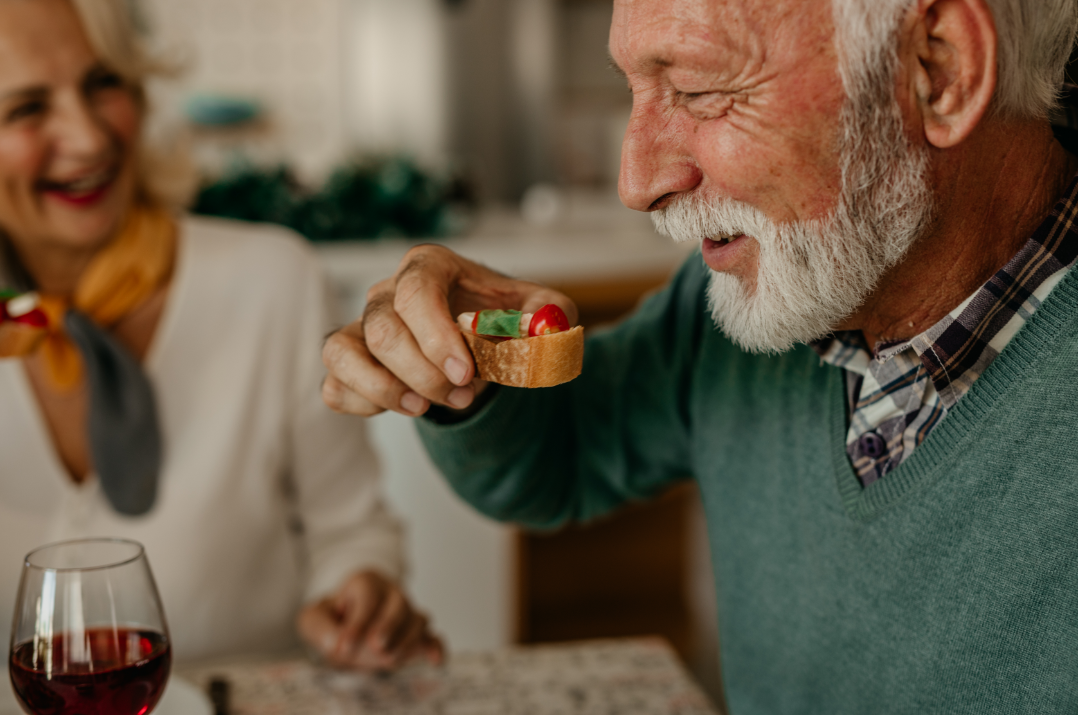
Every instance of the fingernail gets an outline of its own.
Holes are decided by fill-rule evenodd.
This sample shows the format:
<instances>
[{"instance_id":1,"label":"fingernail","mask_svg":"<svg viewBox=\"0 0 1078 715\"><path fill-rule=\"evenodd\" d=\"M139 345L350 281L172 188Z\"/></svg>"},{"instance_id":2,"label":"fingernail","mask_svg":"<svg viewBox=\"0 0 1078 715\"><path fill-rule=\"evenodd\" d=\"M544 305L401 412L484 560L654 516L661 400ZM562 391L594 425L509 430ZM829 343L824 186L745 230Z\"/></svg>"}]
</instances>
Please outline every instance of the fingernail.
<instances>
[{"instance_id":1,"label":"fingernail","mask_svg":"<svg viewBox=\"0 0 1078 715\"><path fill-rule=\"evenodd\" d=\"M459 409L463 409L467 407L473 402L474 394L471 387L458 387L451 392L447 397L447 401L450 406Z\"/></svg>"},{"instance_id":2,"label":"fingernail","mask_svg":"<svg viewBox=\"0 0 1078 715\"><path fill-rule=\"evenodd\" d=\"M402 409L411 414L418 414L422 412L424 405L424 400L421 396L414 392L408 391L402 397L400 403Z\"/></svg>"},{"instance_id":3,"label":"fingernail","mask_svg":"<svg viewBox=\"0 0 1078 715\"><path fill-rule=\"evenodd\" d=\"M446 359L443 367L446 375L454 384L461 385L464 383L467 371L467 365L460 360L454 357L450 357Z\"/></svg>"}]
</instances>

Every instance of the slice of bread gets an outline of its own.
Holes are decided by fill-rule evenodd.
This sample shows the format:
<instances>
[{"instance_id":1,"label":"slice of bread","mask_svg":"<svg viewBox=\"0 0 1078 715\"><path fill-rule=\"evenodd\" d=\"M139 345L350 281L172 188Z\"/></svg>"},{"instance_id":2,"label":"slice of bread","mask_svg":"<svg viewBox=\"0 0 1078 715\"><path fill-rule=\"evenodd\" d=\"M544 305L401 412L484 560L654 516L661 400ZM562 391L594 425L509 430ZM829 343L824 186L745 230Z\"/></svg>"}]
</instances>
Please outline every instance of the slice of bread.
<instances>
[{"instance_id":1,"label":"slice of bread","mask_svg":"<svg viewBox=\"0 0 1078 715\"><path fill-rule=\"evenodd\" d=\"M42 328L11 321L0 322L0 358L22 357L31 353L45 336L47 331Z\"/></svg>"},{"instance_id":2,"label":"slice of bread","mask_svg":"<svg viewBox=\"0 0 1078 715\"><path fill-rule=\"evenodd\" d=\"M504 385L527 388L550 387L567 382L577 377L582 372L584 344L583 328L578 326L567 331L549 335L500 341L461 331L476 361L478 378Z\"/></svg>"}]
</instances>

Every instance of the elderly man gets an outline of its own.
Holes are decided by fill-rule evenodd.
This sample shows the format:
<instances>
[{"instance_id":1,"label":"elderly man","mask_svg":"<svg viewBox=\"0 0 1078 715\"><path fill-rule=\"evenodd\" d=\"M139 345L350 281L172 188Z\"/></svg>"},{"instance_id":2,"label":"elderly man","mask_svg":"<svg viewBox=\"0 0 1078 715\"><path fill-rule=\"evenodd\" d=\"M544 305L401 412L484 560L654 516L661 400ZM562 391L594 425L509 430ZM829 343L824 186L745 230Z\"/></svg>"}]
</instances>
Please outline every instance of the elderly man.
<instances>
[{"instance_id":1,"label":"elderly man","mask_svg":"<svg viewBox=\"0 0 1078 715\"><path fill-rule=\"evenodd\" d=\"M572 303L544 288L506 278L433 246L413 250L395 276L374 288L365 317L327 342L325 399L337 409L371 415L386 408L418 417L423 440L458 492L487 515L541 527L593 517L693 474L704 497L717 576L723 667L733 713L1078 713L1078 276L1069 271L1078 253L1078 160L1057 143L1048 121L1078 22L1075 0L616 0L609 50L635 96L619 187L627 206L652 213L661 232L702 246L669 286L617 329L589 339L583 376L550 390L491 389L473 380L474 367L451 315L481 307L532 308L547 302Z\"/></svg>"}]
</instances>

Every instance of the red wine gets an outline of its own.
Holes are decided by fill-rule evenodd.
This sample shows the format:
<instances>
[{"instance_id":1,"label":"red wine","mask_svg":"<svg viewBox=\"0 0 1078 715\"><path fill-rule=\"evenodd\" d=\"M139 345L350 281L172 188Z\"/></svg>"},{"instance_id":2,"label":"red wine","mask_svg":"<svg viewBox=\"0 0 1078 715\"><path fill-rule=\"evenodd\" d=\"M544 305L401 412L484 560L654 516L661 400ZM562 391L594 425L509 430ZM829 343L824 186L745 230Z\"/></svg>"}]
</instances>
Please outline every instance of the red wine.
<instances>
[{"instance_id":1,"label":"red wine","mask_svg":"<svg viewBox=\"0 0 1078 715\"><path fill-rule=\"evenodd\" d=\"M171 663L171 651L166 638L158 632L121 628L94 628L85 630L85 638L75 642L68 633L57 634L49 641L25 642L14 647L10 660L10 675L14 690L25 710L34 715L147 715L157 703L166 685Z\"/></svg>"}]
</instances>

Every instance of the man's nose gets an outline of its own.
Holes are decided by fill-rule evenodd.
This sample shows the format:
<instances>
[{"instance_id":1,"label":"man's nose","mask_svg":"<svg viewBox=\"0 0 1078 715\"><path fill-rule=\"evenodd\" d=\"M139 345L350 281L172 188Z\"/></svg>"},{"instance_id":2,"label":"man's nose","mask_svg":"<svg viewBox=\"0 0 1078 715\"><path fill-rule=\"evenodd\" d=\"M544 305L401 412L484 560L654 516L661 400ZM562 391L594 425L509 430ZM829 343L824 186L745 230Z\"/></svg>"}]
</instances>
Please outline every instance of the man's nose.
<instances>
[{"instance_id":1,"label":"man's nose","mask_svg":"<svg viewBox=\"0 0 1078 715\"><path fill-rule=\"evenodd\" d=\"M668 199L680 193L690 191L700 183L703 174L687 150L686 133L677 120L647 106L635 104L623 142L619 181L619 196L627 207L640 211L652 211L663 207Z\"/></svg>"}]
</instances>

